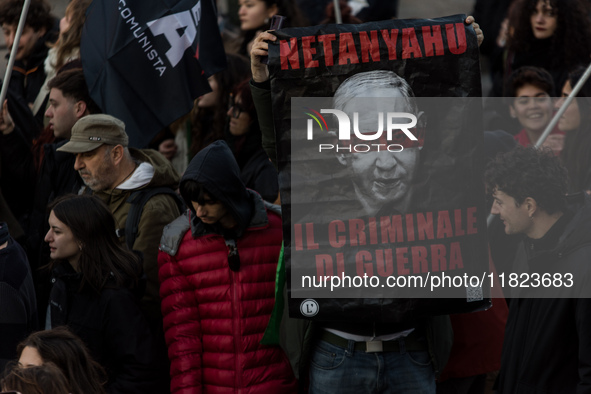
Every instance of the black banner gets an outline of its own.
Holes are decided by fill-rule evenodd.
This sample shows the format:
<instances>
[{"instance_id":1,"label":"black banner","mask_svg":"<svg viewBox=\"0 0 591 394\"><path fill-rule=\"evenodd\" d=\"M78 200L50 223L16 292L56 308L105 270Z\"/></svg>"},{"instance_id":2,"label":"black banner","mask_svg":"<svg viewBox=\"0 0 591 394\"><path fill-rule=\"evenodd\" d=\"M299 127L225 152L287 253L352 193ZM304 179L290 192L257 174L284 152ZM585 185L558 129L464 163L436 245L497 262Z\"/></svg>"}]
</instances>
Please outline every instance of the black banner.
<instances>
[{"instance_id":1,"label":"black banner","mask_svg":"<svg viewBox=\"0 0 591 394\"><path fill-rule=\"evenodd\" d=\"M464 24L464 15L428 20L395 20L357 25L330 25L279 30L276 34L279 39L268 49L277 140L286 263L291 316L327 320L371 319L378 321L398 321L412 315L455 313L483 309L490 305L486 221L482 175L481 89L477 40L473 28Z\"/></svg>"}]
</instances>

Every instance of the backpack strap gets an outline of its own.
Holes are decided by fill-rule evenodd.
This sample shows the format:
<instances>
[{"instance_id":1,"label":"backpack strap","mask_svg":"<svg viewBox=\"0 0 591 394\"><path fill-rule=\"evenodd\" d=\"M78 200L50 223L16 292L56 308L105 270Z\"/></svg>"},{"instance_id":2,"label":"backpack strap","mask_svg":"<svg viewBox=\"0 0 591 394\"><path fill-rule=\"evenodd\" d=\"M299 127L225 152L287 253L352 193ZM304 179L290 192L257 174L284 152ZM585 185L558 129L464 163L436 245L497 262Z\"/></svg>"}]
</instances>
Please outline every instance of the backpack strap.
<instances>
[{"instance_id":1,"label":"backpack strap","mask_svg":"<svg viewBox=\"0 0 591 394\"><path fill-rule=\"evenodd\" d=\"M133 245L136 239L139 229L139 223L145 204L154 196L158 194L166 194L172 196L182 215L185 209L185 204L177 193L169 187L159 187L155 188L143 189L133 192L126 202L130 203L130 207L125 225L125 239L129 250L133 250Z\"/></svg>"}]
</instances>

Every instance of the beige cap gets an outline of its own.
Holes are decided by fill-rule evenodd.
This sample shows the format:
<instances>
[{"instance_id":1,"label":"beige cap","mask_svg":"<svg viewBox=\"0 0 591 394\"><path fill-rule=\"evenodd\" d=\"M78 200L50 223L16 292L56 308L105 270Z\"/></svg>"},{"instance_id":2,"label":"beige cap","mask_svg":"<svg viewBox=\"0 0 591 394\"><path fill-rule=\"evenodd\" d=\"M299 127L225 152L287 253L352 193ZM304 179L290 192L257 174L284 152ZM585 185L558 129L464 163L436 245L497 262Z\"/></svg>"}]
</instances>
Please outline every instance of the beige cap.
<instances>
[{"instance_id":1,"label":"beige cap","mask_svg":"<svg viewBox=\"0 0 591 394\"><path fill-rule=\"evenodd\" d=\"M70 141L65 144L56 150L71 153L79 153L88 152L97 148L104 144L128 146L128 137L125 131L125 124L120 120L112 116L105 114L96 114L83 117L76 122L72 129Z\"/></svg>"}]
</instances>

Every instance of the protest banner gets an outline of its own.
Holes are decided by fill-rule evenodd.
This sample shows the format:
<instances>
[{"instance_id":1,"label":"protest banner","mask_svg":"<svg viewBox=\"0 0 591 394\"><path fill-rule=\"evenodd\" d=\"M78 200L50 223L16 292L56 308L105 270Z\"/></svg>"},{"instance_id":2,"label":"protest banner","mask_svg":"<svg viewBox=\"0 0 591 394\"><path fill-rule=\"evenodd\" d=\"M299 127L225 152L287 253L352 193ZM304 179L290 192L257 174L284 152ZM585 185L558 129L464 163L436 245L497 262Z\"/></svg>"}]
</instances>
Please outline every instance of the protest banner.
<instances>
[{"instance_id":1,"label":"protest banner","mask_svg":"<svg viewBox=\"0 0 591 394\"><path fill-rule=\"evenodd\" d=\"M488 260L482 153L481 89L477 39L472 27L464 24L464 15L426 20L395 20L355 25L331 25L285 29L276 32L278 40L269 46L269 62L279 170L290 316L322 320L363 319L399 321L409 316L463 312L484 309L490 305L489 289L492 278L488 271Z\"/></svg>"}]
</instances>

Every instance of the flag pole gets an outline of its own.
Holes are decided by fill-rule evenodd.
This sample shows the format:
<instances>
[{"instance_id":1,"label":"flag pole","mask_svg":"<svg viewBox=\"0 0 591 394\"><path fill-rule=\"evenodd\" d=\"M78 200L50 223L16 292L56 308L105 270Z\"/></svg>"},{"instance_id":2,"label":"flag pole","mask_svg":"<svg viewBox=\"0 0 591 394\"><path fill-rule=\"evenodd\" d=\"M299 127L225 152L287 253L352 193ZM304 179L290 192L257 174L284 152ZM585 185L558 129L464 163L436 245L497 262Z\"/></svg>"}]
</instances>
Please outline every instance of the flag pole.
<instances>
[{"instance_id":1,"label":"flag pole","mask_svg":"<svg viewBox=\"0 0 591 394\"><path fill-rule=\"evenodd\" d=\"M554 116L540 137L536 142L534 146L538 149L543 143L557 124L560 118L575 98L578 93L583 86L591 75L591 64L590 64L573 89L559 109ZM489 214L487 221L487 227L491 227L490 226L494 218L494 214Z\"/></svg>"},{"instance_id":2,"label":"flag pole","mask_svg":"<svg viewBox=\"0 0 591 394\"><path fill-rule=\"evenodd\" d=\"M336 24L343 24L342 19L340 7L339 0L333 0L334 7L335 19Z\"/></svg>"},{"instance_id":3,"label":"flag pole","mask_svg":"<svg viewBox=\"0 0 591 394\"><path fill-rule=\"evenodd\" d=\"M23 6L18 26L16 32L8 63L7 66L4 79L0 93L0 109L4 104L15 60L18 49L21 36L24 29L26 18L31 0L25 0Z\"/></svg>"},{"instance_id":4,"label":"flag pole","mask_svg":"<svg viewBox=\"0 0 591 394\"><path fill-rule=\"evenodd\" d=\"M591 74L591 64L590 64L575 86L553 118L537 141L535 145L536 149L540 147L557 124L560 118L574 99Z\"/></svg>"}]
</instances>

